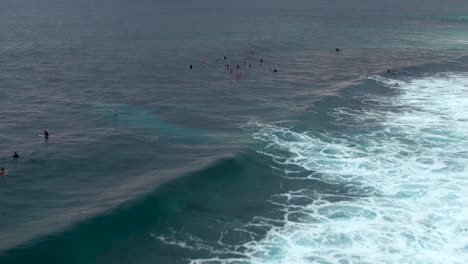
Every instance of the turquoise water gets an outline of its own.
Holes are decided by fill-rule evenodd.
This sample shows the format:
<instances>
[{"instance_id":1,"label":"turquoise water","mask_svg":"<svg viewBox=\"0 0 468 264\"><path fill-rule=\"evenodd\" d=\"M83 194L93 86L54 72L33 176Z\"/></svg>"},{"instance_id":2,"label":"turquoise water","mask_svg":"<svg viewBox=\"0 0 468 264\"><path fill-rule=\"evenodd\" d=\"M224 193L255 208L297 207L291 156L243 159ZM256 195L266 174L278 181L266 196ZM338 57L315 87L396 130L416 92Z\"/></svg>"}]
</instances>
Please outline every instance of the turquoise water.
<instances>
[{"instance_id":1,"label":"turquoise water","mask_svg":"<svg viewBox=\"0 0 468 264\"><path fill-rule=\"evenodd\" d=\"M136 1L21 1L0 1L0 165L10 172L0 178L0 263L402 263L464 263L468 261L467 210L468 111L467 4L457 1L391 1L292 1L190 2ZM47 141L40 135L44 127L52 134ZM232 74L224 68L226 62L235 68ZM20 154L19 160L10 158L14 151Z\"/></svg>"}]
</instances>

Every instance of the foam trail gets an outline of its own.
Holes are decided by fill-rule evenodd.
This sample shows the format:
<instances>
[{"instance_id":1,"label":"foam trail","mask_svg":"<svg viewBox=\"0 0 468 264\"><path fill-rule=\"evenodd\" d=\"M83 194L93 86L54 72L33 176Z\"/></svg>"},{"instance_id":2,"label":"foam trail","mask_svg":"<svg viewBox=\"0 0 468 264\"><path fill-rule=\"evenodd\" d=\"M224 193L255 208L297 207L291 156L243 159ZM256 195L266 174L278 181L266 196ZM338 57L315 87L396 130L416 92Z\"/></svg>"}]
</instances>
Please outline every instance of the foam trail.
<instances>
[{"instance_id":1,"label":"foam trail","mask_svg":"<svg viewBox=\"0 0 468 264\"><path fill-rule=\"evenodd\" d=\"M380 107L360 110L337 108L330 114L343 124L360 123L360 128L342 132L296 132L290 129L271 125L258 124L253 137L264 145L260 153L270 156L276 164L275 168L283 169L285 180L293 178L318 181L350 187L346 193L327 194L304 189L292 190L272 197L271 203L285 213L283 218L251 222L269 229L263 238L242 244L242 257L222 257L221 253L210 259L196 259L190 263L468 263L468 186L468 99L468 77L454 74L442 74L435 76L403 81L398 79L399 87L392 85L397 81L378 77L372 79L400 92L398 97L379 97L368 95L361 97L364 105L374 104ZM311 171L307 175L296 173L300 171ZM270 223L279 220L281 225ZM290 165L302 169L293 170Z\"/></svg>"},{"instance_id":2,"label":"foam trail","mask_svg":"<svg viewBox=\"0 0 468 264\"><path fill-rule=\"evenodd\" d=\"M308 176L338 183L357 183L363 186L369 186L378 191L373 196L356 200L344 200L340 202L329 202L326 196L320 197L308 205L300 207L284 204L287 209L286 218L297 210L317 221L307 222L287 221L282 229L270 231L264 240L252 243L249 251L254 254L266 249L265 245L275 241L285 241L274 250L277 254L262 258L253 258L251 263L312 263L316 262L331 263L465 263L468 259L468 213L464 208L468 201L465 194L468 190L467 164L468 156L468 121L464 115L468 110L468 78L457 75L441 75L433 77L400 82L401 86L391 89L402 89L402 95L394 98L370 98L374 101L382 101L400 111L352 111L348 109L337 109L334 115L346 119L358 120L364 124L381 123L380 128L369 129L367 133L351 134L322 133L317 135L310 133L297 133L287 129L264 125L254 137L268 144L264 151L273 157L277 163L299 165L308 170L319 172ZM288 158L273 154L279 150L290 152ZM383 84L391 86L395 81L382 78ZM308 196L300 192L295 196Z\"/></svg>"}]
</instances>

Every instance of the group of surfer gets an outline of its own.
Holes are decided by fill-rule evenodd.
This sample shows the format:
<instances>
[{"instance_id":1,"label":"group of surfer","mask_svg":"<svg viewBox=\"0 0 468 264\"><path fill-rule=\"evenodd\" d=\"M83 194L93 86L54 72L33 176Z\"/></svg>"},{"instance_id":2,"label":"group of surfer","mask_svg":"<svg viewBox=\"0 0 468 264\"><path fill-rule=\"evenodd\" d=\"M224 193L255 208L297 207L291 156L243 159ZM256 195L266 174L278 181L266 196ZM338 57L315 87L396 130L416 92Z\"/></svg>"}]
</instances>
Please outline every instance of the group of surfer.
<instances>
[{"instance_id":1,"label":"group of surfer","mask_svg":"<svg viewBox=\"0 0 468 264\"><path fill-rule=\"evenodd\" d=\"M225 62L224 64L224 68L231 74L233 74L235 70L239 70L241 68L240 64L236 64L235 69L228 63L226 63L227 57L228 56L224 56L223 58ZM247 78L247 74L246 72L236 73L235 77L237 80L241 79L245 79ZM243 56L241 59L242 64L244 65L244 69L253 67L252 66L251 62L247 64L247 60ZM205 68L208 64L206 59L204 59L200 61ZM253 49L250 52L250 56L253 57L257 50ZM339 54L341 53L341 49L339 48L335 48L335 52ZM259 62L260 66L262 66L264 62L262 57L261 59L260 57ZM189 68L191 71L194 67L193 64L189 64ZM387 69L387 73L390 74L393 72L389 69ZM272 72L277 73L278 71L275 67ZM221 61L220 58L217 58L216 61L218 63ZM398 87L400 83L395 83L395 86Z\"/></svg>"},{"instance_id":2,"label":"group of surfer","mask_svg":"<svg viewBox=\"0 0 468 264\"><path fill-rule=\"evenodd\" d=\"M2 167L1 169L0 167L0 176L8 175L8 171ZM17 152L14 152L13 156L12 154L13 159L17 159L19 158L19 154L18 156Z\"/></svg>"},{"instance_id":3,"label":"group of surfer","mask_svg":"<svg viewBox=\"0 0 468 264\"><path fill-rule=\"evenodd\" d=\"M0 168L0 176L8 175L8 171L4 168L2 168L4 167ZM46 140L50 139L49 138L49 133L45 128L43 131L43 135ZM11 157L16 160L17 159L21 156L15 151L13 155Z\"/></svg>"},{"instance_id":4,"label":"group of surfer","mask_svg":"<svg viewBox=\"0 0 468 264\"><path fill-rule=\"evenodd\" d=\"M244 68L247 68L247 64L249 68L253 67L251 63L247 63L246 59L242 56L241 60L244 66ZM228 72L232 74L234 71L230 64L226 63L225 62L224 67L224 68L228 70ZM236 79L239 79L243 77L246 77L246 73L239 73L241 74L236 74ZM208 64L206 59L202 59L202 64L205 68L207 64ZM252 56L256 53L256 49L252 49L250 52L250 56ZM263 58L260 58L259 62L261 67L262 66L264 62ZM336 53L341 53L341 48L337 48L335 49ZM194 67L193 64L189 64L189 68L191 71ZM238 64L237 63L236 68L238 70L240 69L240 65ZM278 71L275 67L272 72L277 73ZM227 59L227 56L223 56L224 61L228 60ZM217 58L216 61L218 63L220 62L220 58Z\"/></svg>"},{"instance_id":5,"label":"group of surfer","mask_svg":"<svg viewBox=\"0 0 468 264\"><path fill-rule=\"evenodd\" d=\"M224 64L224 68L231 74L233 74L235 70L240 70L242 63L244 69L251 68L252 68L252 63L248 63L245 57L241 57L241 63L236 65L237 66L233 67L228 63L226 63L227 57L228 56L224 56L223 58L225 62ZM236 74L236 79L244 79L247 77L247 73L243 72ZM208 63L206 59L203 59L201 62L204 67L206 67ZM250 52L250 56L252 56L256 53L256 49L252 49ZM259 61L260 66L262 66L264 62L263 58L260 58ZM193 64L189 64L189 68L191 71L194 67ZM216 61L218 64L221 60L222 59L218 58L217 57ZM277 73L278 71L275 67L272 72Z\"/></svg>"}]
</instances>

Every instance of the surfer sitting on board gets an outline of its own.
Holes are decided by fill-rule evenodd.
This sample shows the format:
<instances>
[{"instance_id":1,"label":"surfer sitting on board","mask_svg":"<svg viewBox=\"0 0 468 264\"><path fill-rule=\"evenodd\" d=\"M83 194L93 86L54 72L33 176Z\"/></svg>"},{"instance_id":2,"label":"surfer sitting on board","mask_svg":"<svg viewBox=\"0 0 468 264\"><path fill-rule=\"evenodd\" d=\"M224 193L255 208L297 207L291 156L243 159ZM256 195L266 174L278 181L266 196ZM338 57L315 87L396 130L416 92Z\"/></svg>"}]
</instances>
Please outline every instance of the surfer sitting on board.
<instances>
[{"instance_id":1,"label":"surfer sitting on board","mask_svg":"<svg viewBox=\"0 0 468 264\"><path fill-rule=\"evenodd\" d=\"M44 131L44 136L47 140L49 138L49 134L47 130L45 128Z\"/></svg>"},{"instance_id":2,"label":"surfer sitting on board","mask_svg":"<svg viewBox=\"0 0 468 264\"><path fill-rule=\"evenodd\" d=\"M19 158L19 154L18 156L17 152L14 152L13 156L11 156L15 159Z\"/></svg>"},{"instance_id":3,"label":"surfer sitting on board","mask_svg":"<svg viewBox=\"0 0 468 264\"><path fill-rule=\"evenodd\" d=\"M0 168L0 176L5 175L9 174L8 173L8 171L3 168Z\"/></svg>"}]
</instances>

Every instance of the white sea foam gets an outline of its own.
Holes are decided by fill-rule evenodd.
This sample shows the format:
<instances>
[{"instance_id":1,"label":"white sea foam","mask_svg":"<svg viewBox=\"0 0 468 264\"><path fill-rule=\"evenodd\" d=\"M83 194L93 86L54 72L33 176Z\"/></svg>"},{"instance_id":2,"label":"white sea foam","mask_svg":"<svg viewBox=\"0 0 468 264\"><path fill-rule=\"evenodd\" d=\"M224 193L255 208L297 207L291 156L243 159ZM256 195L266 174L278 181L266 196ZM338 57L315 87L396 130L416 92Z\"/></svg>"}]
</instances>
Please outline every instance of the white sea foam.
<instances>
[{"instance_id":1,"label":"white sea foam","mask_svg":"<svg viewBox=\"0 0 468 264\"><path fill-rule=\"evenodd\" d=\"M319 181L340 186L351 186L347 193L327 194L304 189L292 190L273 196L270 202L284 212L284 219L254 219L252 224L267 228L267 234L260 239L254 239L241 245L242 250L228 249L237 253L242 252L242 256L225 258L216 253L214 258L192 260L192 263L413 263L468 263L468 77L454 74L443 74L435 76L404 81L398 80L400 86L394 87L396 81L374 76L374 80L400 92L398 96L382 97L366 95L361 98L364 103L385 106L358 110L338 108L329 114L345 125L354 124L353 130L341 132L296 132L291 129L259 123L253 137L264 145L259 152L269 156L276 162L275 168L289 168L283 171L285 180L296 178ZM310 172L305 176L292 169L291 165Z\"/></svg>"}]
</instances>

